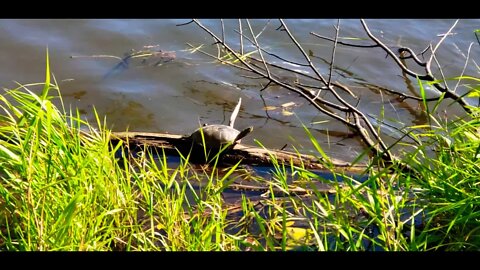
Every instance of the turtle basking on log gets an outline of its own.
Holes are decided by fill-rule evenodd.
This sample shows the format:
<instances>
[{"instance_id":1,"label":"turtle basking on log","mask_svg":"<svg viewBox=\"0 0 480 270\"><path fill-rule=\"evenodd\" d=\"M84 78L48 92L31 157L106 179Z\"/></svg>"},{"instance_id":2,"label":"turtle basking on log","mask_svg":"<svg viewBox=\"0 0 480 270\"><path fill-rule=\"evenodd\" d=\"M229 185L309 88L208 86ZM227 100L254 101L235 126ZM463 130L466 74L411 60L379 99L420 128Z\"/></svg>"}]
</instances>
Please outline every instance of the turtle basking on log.
<instances>
[{"instance_id":1,"label":"turtle basking on log","mask_svg":"<svg viewBox=\"0 0 480 270\"><path fill-rule=\"evenodd\" d=\"M238 102L230 118L229 125L218 124L204 125L196 130L189 136L194 146L203 148L205 142L205 147L207 151L217 152L224 147L226 151L231 149L244 137L254 130L252 126L248 127L241 131L238 130L233 127L241 105L241 99L240 97Z\"/></svg>"}]
</instances>

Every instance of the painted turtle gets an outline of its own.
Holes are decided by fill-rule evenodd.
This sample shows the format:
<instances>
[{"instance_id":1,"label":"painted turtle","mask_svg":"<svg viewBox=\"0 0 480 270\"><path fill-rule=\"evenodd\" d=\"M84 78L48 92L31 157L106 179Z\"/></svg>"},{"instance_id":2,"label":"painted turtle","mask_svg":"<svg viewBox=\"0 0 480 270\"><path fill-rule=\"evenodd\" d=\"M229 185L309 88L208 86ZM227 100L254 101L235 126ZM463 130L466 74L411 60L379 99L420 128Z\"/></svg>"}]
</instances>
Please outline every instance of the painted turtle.
<instances>
[{"instance_id":1,"label":"painted turtle","mask_svg":"<svg viewBox=\"0 0 480 270\"><path fill-rule=\"evenodd\" d=\"M239 98L239 101L231 115L229 125L216 124L206 125L203 126L194 131L190 136L191 141L198 146L203 146L203 142L205 142L206 148L208 150L218 150L228 144L230 144L229 149L233 148L234 145L240 142L241 139L253 131L253 127L248 127L241 131L237 130L233 126L241 104L241 98Z\"/></svg>"}]
</instances>

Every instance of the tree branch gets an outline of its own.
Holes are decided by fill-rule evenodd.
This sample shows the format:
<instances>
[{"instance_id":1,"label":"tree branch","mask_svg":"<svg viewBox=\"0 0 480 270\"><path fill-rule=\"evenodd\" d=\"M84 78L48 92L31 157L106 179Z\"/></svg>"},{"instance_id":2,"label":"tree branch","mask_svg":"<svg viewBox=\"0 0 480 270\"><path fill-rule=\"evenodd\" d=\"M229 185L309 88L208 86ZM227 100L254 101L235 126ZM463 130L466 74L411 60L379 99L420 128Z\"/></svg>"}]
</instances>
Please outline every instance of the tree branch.
<instances>
[{"instance_id":1,"label":"tree branch","mask_svg":"<svg viewBox=\"0 0 480 270\"><path fill-rule=\"evenodd\" d=\"M458 21L458 19L447 33L433 49L431 49L432 55L425 65L426 74L422 75L414 72L406 67L398 57L383 43L376 37L372 34L370 30L365 21L361 18L361 23L364 29L368 36L384 50L388 55L392 57L398 66L407 74L413 77L416 77L422 80L433 82L435 82L431 84L439 91L445 95L445 98L450 98L454 100L460 104L466 112L472 112L464 98L456 93L448 89L447 84L444 88L438 81L433 75L431 71L431 64L433 57L433 55L445 38L451 31L454 27ZM414 55L413 52L409 54Z\"/></svg>"}]
</instances>

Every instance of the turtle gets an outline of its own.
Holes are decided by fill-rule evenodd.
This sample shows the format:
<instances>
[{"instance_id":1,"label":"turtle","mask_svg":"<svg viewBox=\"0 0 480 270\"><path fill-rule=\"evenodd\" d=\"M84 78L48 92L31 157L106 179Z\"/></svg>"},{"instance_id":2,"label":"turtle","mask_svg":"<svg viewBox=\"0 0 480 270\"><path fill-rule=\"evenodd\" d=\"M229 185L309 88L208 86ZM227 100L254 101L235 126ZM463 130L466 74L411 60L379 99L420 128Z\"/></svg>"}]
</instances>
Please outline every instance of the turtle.
<instances>
[{"instance_id":1,"label":"turtle","mask_svg":"<svg viewBox=\"0 0 480 270\"><path fill-rule=\"evenodd\" d=\"M206 149L209 150L217 151L224 147L228 145L227 149L232 149L235 144L239 143L241 139L254 130L252 126L246 128L241 131L238 130L233 127L235 120L240 108L241 103L241 99L240 97L238 102L230 118L229 125L217 124L207 124L195 130L189 137L194 145L203 147L203 142L205 142Z\"/></svg>"}]
</instances>

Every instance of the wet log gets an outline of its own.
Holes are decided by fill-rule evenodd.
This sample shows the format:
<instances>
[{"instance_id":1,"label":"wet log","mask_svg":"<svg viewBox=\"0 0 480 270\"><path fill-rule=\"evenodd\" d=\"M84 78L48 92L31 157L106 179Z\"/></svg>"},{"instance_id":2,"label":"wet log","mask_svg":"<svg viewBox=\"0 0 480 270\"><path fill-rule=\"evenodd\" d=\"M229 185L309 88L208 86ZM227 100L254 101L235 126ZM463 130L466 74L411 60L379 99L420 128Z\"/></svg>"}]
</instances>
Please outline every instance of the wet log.
<instances>
[{"instance_id":1,"label":"wet log","mask_svg":"<svg viewBox=\"0 0 480 270\"><path fill-rule=\"evenodd\" d=\"M190 160L194 162L206 162L199 157L204 157L204 153L198 149L192 148L192 141L186 136L163 133L137 132L112 132L111 141L114 145L120 141L124 142L130 151L142 151L146 146L159 154L164 153L168 155L179 156L180 153L185 156L190 153ZM306 168L312 170L326 170L326 162L318 157L281 150L267 149L241 144L236 144L233 149L221 156L221 162L226 165L237 164L240 160L244 164L248 164L254 166L273 166L271 156L274 156L278 162L287 165L293 164L293 165ZM361 164L352 165L347 162L335 159L330 160L336 171L356 173L362 172L366 166Z\"/></svg>"}]
</instances>

